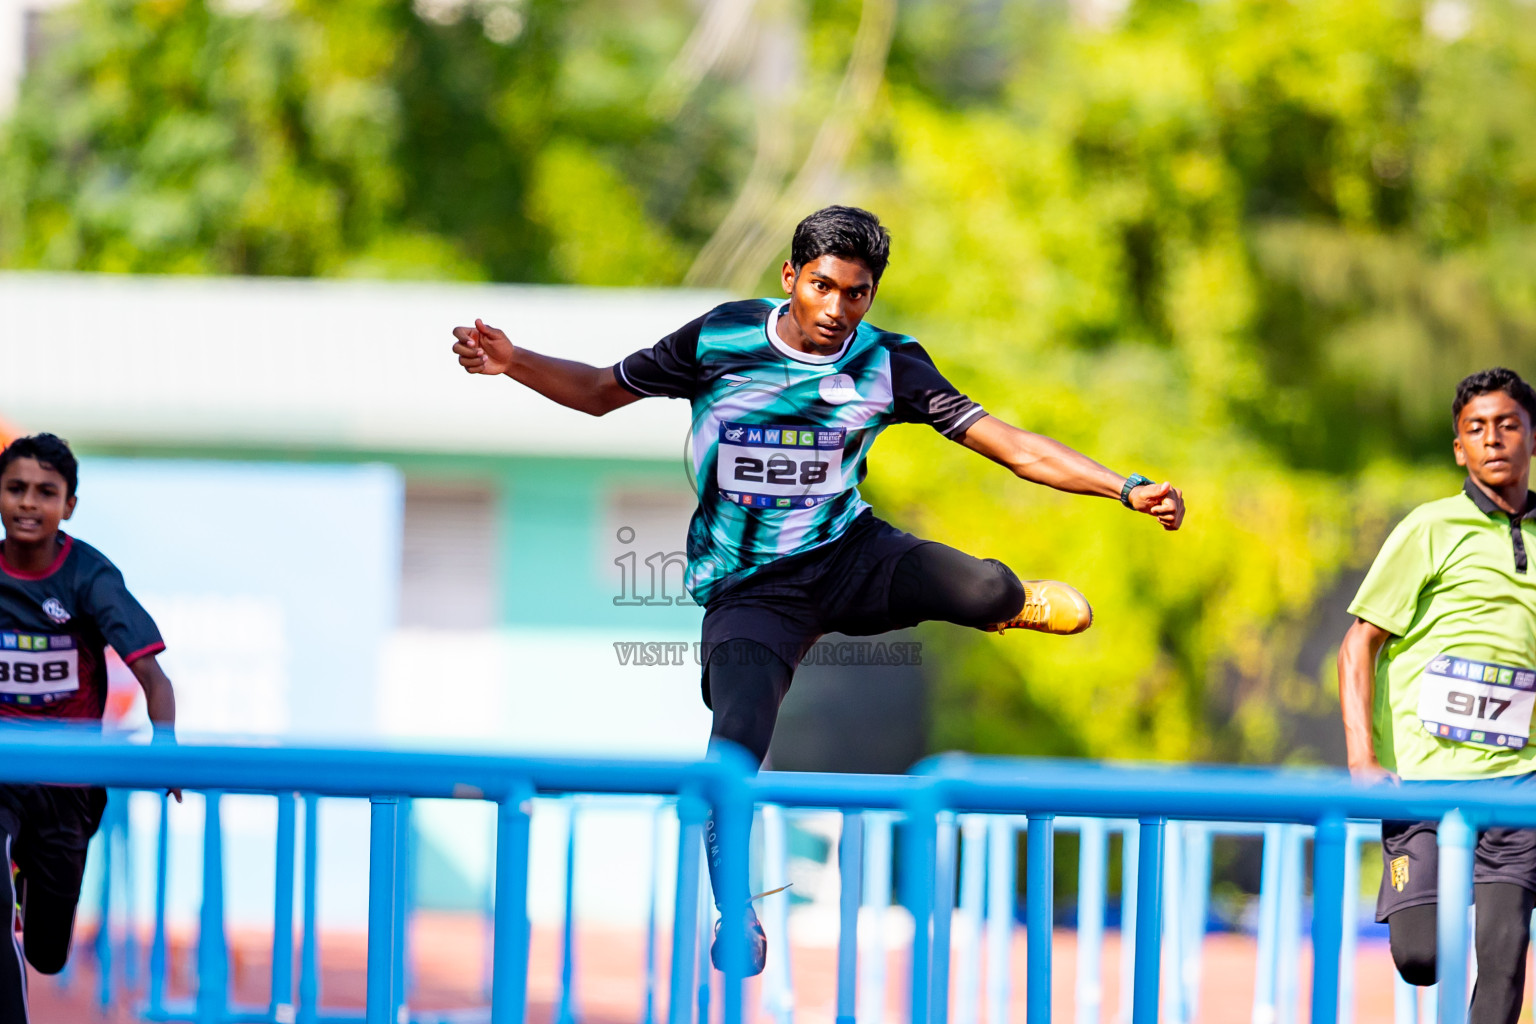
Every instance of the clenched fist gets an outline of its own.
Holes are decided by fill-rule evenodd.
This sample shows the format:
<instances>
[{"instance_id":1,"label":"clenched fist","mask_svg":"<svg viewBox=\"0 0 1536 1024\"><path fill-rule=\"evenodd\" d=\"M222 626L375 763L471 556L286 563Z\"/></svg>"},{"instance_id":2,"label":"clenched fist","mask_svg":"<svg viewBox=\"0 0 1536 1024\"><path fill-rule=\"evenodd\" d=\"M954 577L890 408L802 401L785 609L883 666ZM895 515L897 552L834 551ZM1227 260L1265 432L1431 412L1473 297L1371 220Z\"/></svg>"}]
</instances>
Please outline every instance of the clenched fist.
<instances>
[{"instance_id":1,"label":"clenched fist","mask_svg":"<svg viewBox=\"0 0 1536 1024\"><path fill-rule=\"evenodd\" d=\"M461 366L470 374L501 375L511 367L514 351L513 344L503 331L483 323L480 319L476 319L474 327L455 327L452 332L456 340L453 349Z\"/></svg>"},{"instance_id":2,"label":"clenched fist","mask_svg":"<svg viewBox=\"0 0 1536 1024\"><path fill-rule=\"evenodd\" d=\"M1158 484L1146 484L1131 490L1128 499L1135 510L1156 517L1166 530L1178 530L1185 516L1182 492L1167 482Z\"/></svg>"}]
</instances>

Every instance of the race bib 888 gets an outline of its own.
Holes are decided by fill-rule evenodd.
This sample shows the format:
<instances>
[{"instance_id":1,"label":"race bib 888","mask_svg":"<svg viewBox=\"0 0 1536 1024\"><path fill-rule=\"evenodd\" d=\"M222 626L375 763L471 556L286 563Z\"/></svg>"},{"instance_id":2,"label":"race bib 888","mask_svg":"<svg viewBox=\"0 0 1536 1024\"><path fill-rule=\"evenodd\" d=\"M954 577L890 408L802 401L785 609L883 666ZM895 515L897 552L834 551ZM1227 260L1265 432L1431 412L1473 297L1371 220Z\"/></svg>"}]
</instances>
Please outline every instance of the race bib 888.
<instances>
[{"instance_id":1,"label":"race bib 888","mask_svg":"<svg viewBox=\"0 0 1536 1024\"><path fill-rule=\"evenodd\" d=\"M806 427L722 422L717 450L717 485L724 499L747 506L763 508L811 508L846 490L841 464L846 430L838 428Z\"/></svg>"},{"instance_id":2,"label":"race bib 888","mask_svg":"<svg viewBox=\"0 0 1536 1024\"><path fill-rule=\"evenodd\" d=\"M79 657L72 637L9 632L0 632L0 702L22 705L48 704L72 695L79 689Z\"/></svg>"},{"instance_id":3,"label":"race bib 888","mask_svg":"<svg viewBox=\"0 0 1536 1024\"><path fill-rule=\"evenodd\" d=\"M1418 714L1426 730L1438 737L1452 741L1512 749L1522 748L1529 742L1533 708L1536 708L1536 670L1483 662L1441 654L1430 659L1420 679Z\"/></svg>"}]
</instances>

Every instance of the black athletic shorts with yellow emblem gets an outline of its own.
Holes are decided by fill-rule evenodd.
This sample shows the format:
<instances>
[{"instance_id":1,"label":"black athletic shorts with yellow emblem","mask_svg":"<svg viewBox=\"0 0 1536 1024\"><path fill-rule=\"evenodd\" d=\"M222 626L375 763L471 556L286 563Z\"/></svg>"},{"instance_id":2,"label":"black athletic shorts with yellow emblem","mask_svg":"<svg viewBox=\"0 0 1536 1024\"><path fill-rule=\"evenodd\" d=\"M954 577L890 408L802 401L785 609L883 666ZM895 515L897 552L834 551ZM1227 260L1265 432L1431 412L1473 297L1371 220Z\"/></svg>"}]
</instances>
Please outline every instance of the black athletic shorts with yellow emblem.
<instances>
[{"instance_id":1,"label":"black athletic shorts with yellow emblem","mask_svg":"<svg viewBox=\"0 0 1536 1024\"><path fill-rule=\"evenodd\" d=\"M1403 909L1437 902L1438 880L1438 854L1437 821L1384 821L1382 826L1383 874L1377 903L1376 920L1384 923L1391 914ZM1473 884L1504 882L1518 885L1536 894L1536 829L1495 827L1479 832L1474 851ZM1522 786L1536 784L1536 772L1512 778L1490 779L1477 785Z\"/></svg>"}]
</instances>

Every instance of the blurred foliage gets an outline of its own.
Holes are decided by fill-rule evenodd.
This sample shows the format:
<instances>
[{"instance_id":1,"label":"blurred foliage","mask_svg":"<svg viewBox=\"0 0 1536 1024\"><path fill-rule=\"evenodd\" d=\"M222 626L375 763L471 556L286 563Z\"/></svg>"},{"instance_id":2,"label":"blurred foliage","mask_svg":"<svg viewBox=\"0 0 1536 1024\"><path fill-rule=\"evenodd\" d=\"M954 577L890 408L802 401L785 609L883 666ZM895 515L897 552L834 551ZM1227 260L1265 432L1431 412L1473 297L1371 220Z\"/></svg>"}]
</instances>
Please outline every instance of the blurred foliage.
<instances>
[{"instance_id":1,"label":"blurred foliage","mask_svg":"<svg viewBox=\"0 0 1536 1024\"><path fill-rule=\"evenodd\" d=\"M1350 592L1389 526L1410 506L1456 487L1449 447L1449 394L1460 375L1496 362L1536 370L1536 7L1510 0L1142 0L1121 11L1113 0L904 0L872 115L839 125L835 98L862 11L860 0L761 0L756 4L678 0L292 0L210 6L193 0L86 0L49 21L46 48L0 138L0 266L151 272L355 275L659 285L679 283L744 189L781 194L818 139L857 138L818 199L869 205L892 227L896 250L873 320L920 337L952 378L1004 419L1053 435L1119 468L1176 480L1189 494L1189 525L1173 536L1113 505L1032 489L923 431L893 431L874 458L869 490L893 520L1035 575L1075 581L1095 602L1097 627L1078 639L928 632L937 696L934 743L987 751L1253 760L1326 758L1338 745L1330 662Z\"/></svg>"},{"instance_id":2,"label":"blurred foliage","mask_svg":"<svg viewBox=\"0 0 1536 1024\"><path fill-rule=\"evenodd\" d=\"M635 110L691 26L689 12L626 4L644 30L633 31L612 7L568 5L560 0L477 4L307 0L217 5L190 0L84 0L50 17L44 36L45 57L28 77L0 147L0 263L10 266L138 272L320 275L667 284L679 281L718 207L729 202L730 134L697 115L663 124Z\"/></svg>"},{"instance_id":3,"label":"blurred foliage","mask_svg":"<svg viewBox=\"0 0 1536 1024\"><path fill-rule=\"evenodd\" d=\"M1002 557L1024 573L1077 581L1096 604L1097 628L1079 639L981 642L934 630L944 666L938 745L1220 759L1318 758L1338 749L1331 652L1347 623L1342 608L1385 531L1407 506L1455 487L1449 456L1449 395L1462 374L1500 361L1530 371L1536 343L1529 268L1517 255L1535 240L1536 137L1476 98L1497 93L1518 111L1536 99L1536 12L1525 6L1453 6L1472 21L1458 40L1441 38L1423 4L1373 3L1140 3L1109 30L1035 17L985 59L959 49L952 65L990 69L989 81L927 65L919 37L893 70L886 120L869 131L868 202L889 221L901 247L882 296L886 318L922 334L950 373L1002 417L1054 435L1115 465L1179 481L1191 499L1187 529L1171 537L1113 507L1026 490L912 437L887 445L873 477L886 501L904 505L935 537Z\"/></svg>"}]
</instances>

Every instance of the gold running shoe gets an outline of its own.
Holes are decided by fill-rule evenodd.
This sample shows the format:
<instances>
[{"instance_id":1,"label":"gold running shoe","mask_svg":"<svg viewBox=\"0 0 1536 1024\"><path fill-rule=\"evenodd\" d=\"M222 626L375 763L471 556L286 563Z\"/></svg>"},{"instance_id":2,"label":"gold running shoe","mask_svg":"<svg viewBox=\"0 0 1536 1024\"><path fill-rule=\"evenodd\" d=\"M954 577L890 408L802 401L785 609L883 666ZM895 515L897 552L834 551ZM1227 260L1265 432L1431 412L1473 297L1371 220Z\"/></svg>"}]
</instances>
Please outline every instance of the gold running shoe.
<instances>
[{"instance_id":1,"label":"gold running shoe","mask_svg":"<svg viewBox=\"0 0 1536 1024\"><path fill-rule=\"evenodd\" d=\"M1083 632L1092 625L1093 617L1092 609L1085 597L1075 588L1062 582L1047 580L1022 580L1025 593L1025 603L1019 614L1012 620L984 627L988 631L1000 633L1009 629L1019 628L1059 635L1070 635Z\"/></svg>"}]
</instances>

